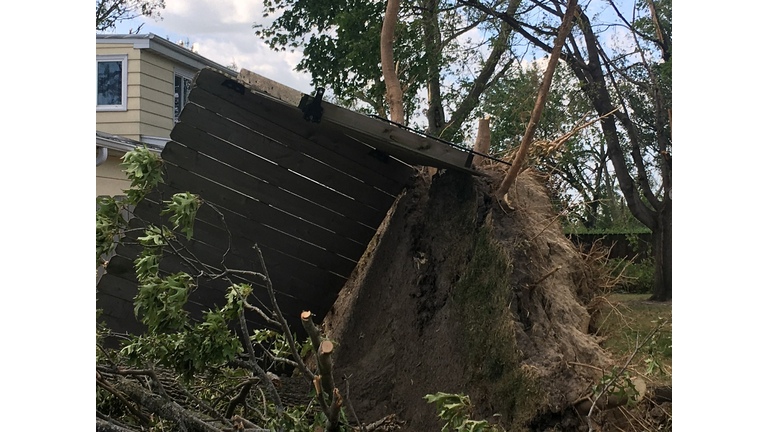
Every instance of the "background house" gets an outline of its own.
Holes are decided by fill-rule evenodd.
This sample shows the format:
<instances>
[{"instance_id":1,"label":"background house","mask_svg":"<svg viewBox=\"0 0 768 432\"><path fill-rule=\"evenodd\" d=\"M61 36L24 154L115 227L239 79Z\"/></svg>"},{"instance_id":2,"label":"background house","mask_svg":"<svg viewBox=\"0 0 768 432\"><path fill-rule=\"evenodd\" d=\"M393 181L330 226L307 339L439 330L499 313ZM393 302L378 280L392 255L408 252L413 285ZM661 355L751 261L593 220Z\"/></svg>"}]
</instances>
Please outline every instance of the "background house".
<instances>
[{"instance_id":1,"label":"background house","mask_svg":"<svg viewBox=\"0 0 768 432\"><path fill-rule=\"evenodd\" d=\"M236 77L237 73L184 47L153 34L130 35L96 34L96 72L97 76L96 113L96 137L97 169L96 195L122 195L129 184L119 166L121 157L137 145L147 144L149 148L159 153L169 139L170 133L185 103L195 74L204 67L211 67Z\"/></svg>"}]
</instances>

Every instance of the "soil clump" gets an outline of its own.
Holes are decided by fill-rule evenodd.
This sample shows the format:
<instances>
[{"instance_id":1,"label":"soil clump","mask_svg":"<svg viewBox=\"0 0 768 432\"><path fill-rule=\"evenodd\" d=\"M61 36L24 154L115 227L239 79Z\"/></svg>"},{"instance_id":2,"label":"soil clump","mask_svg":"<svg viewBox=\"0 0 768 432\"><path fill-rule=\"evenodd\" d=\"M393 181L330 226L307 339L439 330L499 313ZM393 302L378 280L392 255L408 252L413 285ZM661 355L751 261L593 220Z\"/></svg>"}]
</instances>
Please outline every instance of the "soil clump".
<instances>
[{"instance_id":1,"label":"soil clump","mask_svg":"<svg viewBox=\"0 0 768 432\"><path fill-rule=\"evenodd\" d=\"M429 180L422 178L399 198L322 324L328 336L338 344L334 355L336 381L348 380L352 405L362 422L372 422L393 413L406 422L403 431L436 431L443 427L433 406L427 404L424 394L440 392L469 394L475 408L474 418L500 422L509 430L585 430L586 424L571 405L591 392L591 386L613 362L588 331L590 317L584 305L597 289L594 274L570 241L563 235L547 191L540 180L529 172L521 174L503 206L491 195L501 176L475 177L444 170Z\"/></svg>"}]
</instances>

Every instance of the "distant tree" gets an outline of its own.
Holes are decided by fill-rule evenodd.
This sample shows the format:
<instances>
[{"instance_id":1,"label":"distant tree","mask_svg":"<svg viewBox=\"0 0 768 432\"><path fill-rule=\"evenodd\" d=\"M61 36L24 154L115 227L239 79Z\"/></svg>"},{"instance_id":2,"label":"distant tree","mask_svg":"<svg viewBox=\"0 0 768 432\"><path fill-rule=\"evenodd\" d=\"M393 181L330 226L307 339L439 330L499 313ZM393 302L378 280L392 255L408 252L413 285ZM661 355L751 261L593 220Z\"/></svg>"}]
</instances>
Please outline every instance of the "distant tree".
<instances>
[{"instance_id":1,"label":"distant tree","mask_svg":"<svg viewBox=\"0 0 768 432\"><path fill-rule=\"evenodd\" d=\"M159 17L159 11L165 8L165 0L96 0L96 31L105 31L114 28L117 23L133 19L141 16L152 17L150 16Z\"/></svg>"},{"instance_id":2,"label":"distant tree","mask_svg":"<svg viewBox=\"0 0 768 432\"><path fill-rule=\"evenodd\" d=\"M600 124L607 147L607 153L622 194L632 215L652 231L655 266L655 286L652 300L664 301L672 298L672 169L671 112L672 16L670 0L644 0L635 4L631 16L625 17L613 0L608 0L608 5L615 13L615 18L606 23L596 22L580 9L561 56L571 71L579 80L582 92L602 120ZM565 13L559 1L536 2L530 13L514 15L501 10L492 2L476 0L457 0L463 4L495 17L512 27L518 35L540 50L551 54L556 48L550 43L554 35L553 26ZM632 42L630 48L607 50L604 27L622 27L629 31Z\"/></svg>"}]
</instances>

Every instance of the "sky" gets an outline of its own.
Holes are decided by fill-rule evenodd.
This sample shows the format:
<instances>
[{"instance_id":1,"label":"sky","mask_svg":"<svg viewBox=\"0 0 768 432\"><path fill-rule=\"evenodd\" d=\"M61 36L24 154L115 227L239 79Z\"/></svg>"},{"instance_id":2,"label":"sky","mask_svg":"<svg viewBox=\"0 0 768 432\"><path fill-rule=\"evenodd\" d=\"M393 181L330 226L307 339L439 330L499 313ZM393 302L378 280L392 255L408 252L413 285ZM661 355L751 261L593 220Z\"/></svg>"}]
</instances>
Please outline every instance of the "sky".
<instances>
[{"instance_id":1,"label":"sky","mask_svg":"<svg viewBox=\"0 0 768 432\"><path fill-rule=\"evenodd\" d=\"M166 0L166 8L160 12L161 19L142 17L119 23L115 29L106 33L126 34L144 24L140 31L143 34L152 33L175 42L188 40L199 54L225 66L231 65L234 60L239 69L245 68L278 82L306 93L311 93L313 89L310 84L311 78L308 74L295 71L295 66L301 59L301 52L276 52L272 50L254 34L253 24L257 22L265 24L269 22L262 15L263 0Z\"/></svg>"}]
</instances>

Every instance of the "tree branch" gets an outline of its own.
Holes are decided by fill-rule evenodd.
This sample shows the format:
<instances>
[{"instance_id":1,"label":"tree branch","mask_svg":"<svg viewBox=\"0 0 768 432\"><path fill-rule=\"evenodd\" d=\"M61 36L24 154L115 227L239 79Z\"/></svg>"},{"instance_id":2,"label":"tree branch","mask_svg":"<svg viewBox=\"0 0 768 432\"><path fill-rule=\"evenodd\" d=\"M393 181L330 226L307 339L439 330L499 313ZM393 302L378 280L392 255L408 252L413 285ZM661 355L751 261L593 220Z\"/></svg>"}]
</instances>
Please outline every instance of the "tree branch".
<instances>
[{"instance_id":1,"label":"tree branch","mask_svg":"<svg viewBox=\"0 0 768 432\"><path fill-rule=\"evenodd\" d=\"M112 394L120 400L124 405L142 424L147 425L149 424L150 420L147 416L142 413L137 409L119 392L111 385L101 378L99 373L97 371L97 376L96 381L98 385Z\"/></svg>"},{"instance_id":2,"label":"tree branch","mask_svg":"<svg viewBox=\"0 0 768 432\"><path fill-rule=\"evenodd\" d=\"M524 161L538 123L541 117L551 84L552 80L560 55L561 49L570 30L570 25L573 18L576 13L577 5L577 0L569 0L568 6L556 39L554 45L542 83L539 89L537 99L523 138L521 145L514 160L496 194L497 198L501 199L507 192L519 173Z\"/></svg>"},{"instance_id":3,"label":"tree branch","mask_svg":"<svg viewBox=\"0 0 768 432\"><path fill-rule=\"evenodd\" d=\"M184 428L191 432L222 432L221 430L210 425L175 402L164 400L161 396L148 392L135 382L123 378L118 381L115 388L123 392L136 403L150 411L157 414L162 418L176 422Z\"/></svg>"}]
</instances>

